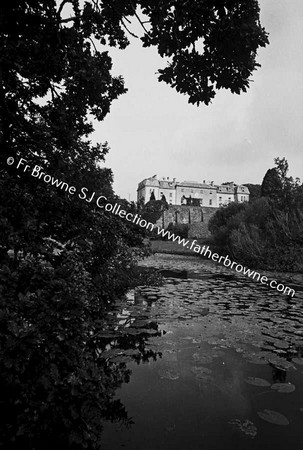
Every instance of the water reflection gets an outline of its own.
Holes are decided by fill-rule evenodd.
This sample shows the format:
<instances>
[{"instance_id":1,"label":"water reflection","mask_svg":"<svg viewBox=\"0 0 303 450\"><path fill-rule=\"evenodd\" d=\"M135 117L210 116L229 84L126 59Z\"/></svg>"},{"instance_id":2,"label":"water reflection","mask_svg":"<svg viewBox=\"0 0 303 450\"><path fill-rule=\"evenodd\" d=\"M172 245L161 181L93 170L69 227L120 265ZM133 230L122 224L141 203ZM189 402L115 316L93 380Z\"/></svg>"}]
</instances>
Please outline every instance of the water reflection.
<instances>
[{"instance_id":1,"label":"water reflection","mask_svg":"<svg viewBox=\"0 0 303 450\"><path fill-rule=\"evenodd\" d=\"M138 287L116 306L109 329L115 329L116 336L103 348L110 361L124 361L132 371L131 381L120 390L119 397L133 418L134 424L129 430L117 429L110 425L105 426L104 448L149 449L222 449L222 438L228 442L228 448L284 448L290 444L303 444L300 429L303 418L303 357L303 326L302 302L298 295L291 299L254 282L222 272L218 266L202 265L197 259L159 256L157 262L151 258L146 264L155 264L161 267L166 276L163 286L153 287Z\"/></svg>"}]
</instances>

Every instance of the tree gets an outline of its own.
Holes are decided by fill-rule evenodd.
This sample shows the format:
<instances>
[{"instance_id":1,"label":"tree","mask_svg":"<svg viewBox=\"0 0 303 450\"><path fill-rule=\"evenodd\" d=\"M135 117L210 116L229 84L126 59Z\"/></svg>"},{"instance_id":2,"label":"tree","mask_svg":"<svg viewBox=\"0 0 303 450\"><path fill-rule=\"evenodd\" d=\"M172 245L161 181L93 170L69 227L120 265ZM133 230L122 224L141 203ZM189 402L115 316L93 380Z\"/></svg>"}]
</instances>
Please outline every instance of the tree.
<instances>
[{"instance_id":1,"label":"tree","mask_svg":"<svg viewBox=\"0 0 303 450\"><path fill-rule=\"evenodd\" d=\"M258 46L264 47L268 42L267 34L260 24L259 17L259 8L257 0L234 1L228 0L222 1L212 0L208 2L193 1L189 3L181 1L170 0L159 4L150 0L140 3L143 13L147 18L149 29L146 29L142 39L145 46L156 45L160 55L169 58L168 66L164 69L159 70L159 79L175 87L178 92L189 95L189 103L198 103L203 102L208 104L215 95L215 90L227 88L236 93L246 90L249 85L249 77L258 65L255 60ZM202 40L203 44L199 45Z\"/></svg>"},{"instance_id":2,"label":"tree","mask_svg":"<svg viewBox=\"0 0 303 450\"><path fill-rule=\"evenodd\" d=\"M266 196L273 199L276 203L276 205L285 210L289 211L295 208L301 208L303 203L302 194L302 186L299 178L287 177L289 165L286 159L275 158L276 167L268 170L262 182L261 191L262 196Z\"/></svg>"},{"instance_id":3,"label":"tree","mask_svg":"<svg viewBox=\"0 0 303 450\"><path fill-rule=\"evenodd\" d=\"M222 248L227 249L229 245L231 230L237 227L239 222L243 215L243 213L247 207L247 203L238 203L232 202L225 207L218 209L214 215L211 218L209 222L208 227L210 231L214 237L216 244L222 246Z\"/></svg>"},{"instance_id":4,"label":"tree","mask_svg":"<svg viewBox=\"0 0 303 450\"><path fill-rule=\"evenodd\" d=\"M155 196L154 191L152 191L150 196L150 200L148 201L156 201L156 200Z\"/></svg>"},{"instance_id":5,"label":"tree","mask_svg":"<svg viewBox=\"0 0 303 450\"><path fill-rule=\"evenodd\" d=\"M284 157L281 159L278 157L274 159L274 161L276 165L276 169L283 186L287 181L287 174L289 169L289 165L285 157Z\"/></svg>"},{"instance_id":6,"label":"tree","mask_svg":"<svg viewBox=\"0 0 303 450\"><path fill-rule=\"evenodd\" d=\"M112 189L112 172L100 167L109 149L107 143L92 145L89 138L93 128L89 117L101 120L109 113L112 102L126 91L122 76L114 77L111 72L112 62L107 47L125 48L129 43L129 19L139 20L143 30L143 46L155 46L160 56L171 59L167 67L159 71L159 79L187 95L191 104L209 103L218 89L225 88L238 93L247 89L251 74L257 67L256 50L267 43L267 35L259 22L259 8L256 0L234 0L199 2L136 0L123 2L116 0L95 1L63 0L57 5L54 0L12 0L1 5L0 54L0 210L1 348L0 362L1 404L7 414L1 424L3 447L15 449L54 448L57 444L71 449L98 448L100 420L105 411L110 415L114 388L127 378L125 372L105 364L100 355L100 342L91 336L98 336L103 329L106 308L128 288L134 264L134 251L130 245L139 240L125 221L98 208L92 199L102 194L111 204L118 200ZM32 175L32 169L37 166L45 173L76 188L77 195L84 186L86 194L83 198L65 192ZM25 170L16 166L22 157L29 169ZM197 49L201 39L204 45L202 53Z\"/></svg>"},{"instance_id":7,"label":"tree","mask_svg":"<svg viewBox=\"0 0 303 450\"><path fill-rule=\"evenodd\" d=\"M141 39L145 47L156 46L160 56L171 59L167 67L159 70L159 79L176 88L178 92L187 94L191 103L209 103L214 96L216 89L227 88L236 93L247 90L252 72L260 65L256 61L256 54L259 47L264 47L268 42L267 34L260 24L258 0L211 0L206 4L197 0L187 3L171 0L159 4L151 0L117 1L86 1L82 7L78 0L63 0L58 8L55 2L41 0L31 3L13 0L4 4L2 8L1 55L1 68L0 72L2 129L1 144L6 143L13 130L8 129L10 121L27 136L30 131L37 138L38 130L34 133L39 117L48 135L56 129L56 145L72 143L76 129L79 135L93 131L86 114L91 113L101 121L109 111L111 102L125 91L122 77L112 77L111 72L111 59L107 51L96 49L101 45L117 46L122 49L129 45L128 36L133 33L127 29L129 18L135 18L140 22L143 32ZM35 99L47 96L52 99L43 106L38 104ZM65 10L68 5L72 10L72 17L67 17ZM144 21L139 16L138 7L142 10ZM203 51L197 48L203 39ZM50 141L44 138L40 145Z\"/></svg>"},{"instance_id":8,"label":"tree","mask_svg":"<svg viewBox=\"0 0 303 450\"><path fill-rule=\"evenodd\" d=\"M291 210L292 208L299 207L302 209L303 203L302 193L303 185L301 185L300 179L287 176L289 168L288 162L285 157L281 159L277 157L274 160L276 165L276 169L280 179L282 185L281 200L282 204L285 209Z\"/></svg>"},{"instance_id":9,"label":"tree","mask_svg":"<svg viewBox=\"0 0 303 450\"><path fill-rule=\"evenodd\" d=\"M145 204L143 208L140 212L141 216L148 222L155 223L159 220L162 215L163 212L166 207L162 200L151 200Z\"/></svg>"},{"instance_id":10,"label":"tree","mask_svg":"<svg viewBox=\"0 0 303 450\"><path fill-rule=\"evenodd\" d=\"M168 209L169 207L168 203L164 194L163 194L161 198L161 202L163 203L165 209Z\"/></svg>"},{"instance_id":11,"label":"tree","mask_svg":"<svg viewBox=\"0 0 303 450\"><path fill-rule=\"evenodd\" d=\"M269 197L276 201L280 200L282 189L282 183L278 172L275 167L271 169L268 169L263 179L261 187L261 196L264 197Z\"/></svg>"},{"instance_id":12,"label":"tree","mask_svg":"<svg viewBox=\"0 0 303 450\"><path fill-rule=\"evenodd\" d=\"M287 176L288 170L288 164L285 158L275 158L276 167L268 170L265 174L261 188L261 197L248 204L231 204L227 208L218 210L210 221L209 228L212 233L215 245L219 246L218 250L228 252L235 260L252 267L258 267L277 270L297 271L302 272L303 268L303 187L298 179L294 180Z\"/></svg>"},{"instance_id":13,"label":"tree","mask_svg":"<svg viewBox=\"0 0 303 450\"><path fill-rule=\"evenodd\" d=\"M247 183L243 185L247 187L248 187L250 193L249 198L249 202L251 203L255 201L256 199L260 198L261 194L261 185L259 184L255 184Z\"/></svg>"}]
</instances>

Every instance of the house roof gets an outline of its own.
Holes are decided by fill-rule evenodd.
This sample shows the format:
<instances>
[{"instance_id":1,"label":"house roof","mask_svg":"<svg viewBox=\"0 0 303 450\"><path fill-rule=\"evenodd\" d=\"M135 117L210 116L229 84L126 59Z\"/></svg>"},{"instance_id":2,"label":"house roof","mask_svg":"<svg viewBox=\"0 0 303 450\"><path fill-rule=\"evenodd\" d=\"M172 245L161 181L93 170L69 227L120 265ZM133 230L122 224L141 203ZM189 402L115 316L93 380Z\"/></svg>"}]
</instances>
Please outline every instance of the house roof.
<instances>
[{"instance_id":1,"label":"house roof","mask_svg":"<svg viewBox=\"0 0 303 450\"><path fill-rule=\"evenodd\" d=\"M184 181L182 182L176 182L176 186L179 186L190 187L202 189L201 188L215 189L215 186L211 186L211 185L205 183L201 183L194 181Z\"/></svg>"},{"instance_id":2,"label":"house roof","mask_svg":"<svg viewBox=\"0 0 303 450\"><path fill-rule=\"evenodd\" d=\"M240 185L236 187L236 193L239 194L250 194L249 190L247 186Z\"/></svg>"}]
</instances>

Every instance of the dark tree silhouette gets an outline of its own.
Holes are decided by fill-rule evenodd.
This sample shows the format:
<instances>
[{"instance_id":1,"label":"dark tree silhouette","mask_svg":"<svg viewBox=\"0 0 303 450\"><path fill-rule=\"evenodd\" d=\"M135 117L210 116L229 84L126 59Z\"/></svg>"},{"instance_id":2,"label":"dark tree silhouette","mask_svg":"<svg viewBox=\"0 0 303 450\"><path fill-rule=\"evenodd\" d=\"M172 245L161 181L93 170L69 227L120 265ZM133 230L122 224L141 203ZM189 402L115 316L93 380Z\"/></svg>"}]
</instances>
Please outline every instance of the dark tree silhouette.
<instances>
[{"instance_id":1,"label":"dark tree silhouette","mask_svg":"<svg viewBox=\"0 0 303 450\"><path fill-rule=\"evenodd\" d=\"M247 183L243 185L247 187L248 187L250 193L249 197L249 201L250 203L254 201L259 198L260 198L261 194L261 185L259 184L255 184Z\"/></svg>"},{"instance_id":2,"label":"dark tree silhouette","mask_svg":"<svg viewBox=\"0 0 303 450\"><path fill-rule=\"evenodd\" d=\"M152 191L150 196L150 200L148 201L155 201L156 200L155 196L154 191Z\"/></svg>"},{"instance_id":3,"label":"dark tree silhouette","mask_svg":"<svg viewBox=\"0 0 303 450\"><path fill-rule=\"evenodd\" d=\"M272 168L273 169L268 169L263 179L261 187L261 196L265 197L269 197L275 200L277 200L281 197L282 187L282 183L279 175L276 169Z\"/></svg>"}]
</instances>

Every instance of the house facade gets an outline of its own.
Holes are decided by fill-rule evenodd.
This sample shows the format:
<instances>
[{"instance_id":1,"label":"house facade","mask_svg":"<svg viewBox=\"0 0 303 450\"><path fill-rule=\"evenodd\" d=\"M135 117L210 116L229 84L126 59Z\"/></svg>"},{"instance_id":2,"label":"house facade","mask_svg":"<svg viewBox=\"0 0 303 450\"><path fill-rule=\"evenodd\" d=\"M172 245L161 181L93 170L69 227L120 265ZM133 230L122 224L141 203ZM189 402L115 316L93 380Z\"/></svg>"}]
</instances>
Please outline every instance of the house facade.
<instances>
[{"instance_id":1,"label":"house facade","mask_svg":"<svg viewBox=\"0 0 303 450\"><path fill-rule=\"evenodd\" d=\"M237 185L233 182L215 186L214 182L204 182L186 181L178 182L175 178L163 177L159 177L155 176L143 180L138 184L137 195L137 200L146 203L151 199L152 192L156 200L161 200L163 195L169 205L187 205L212 207L216 208L234 202L241 203L249 201L249 191L247 187L242 185Z\"/></svg>"}]
</instances>

